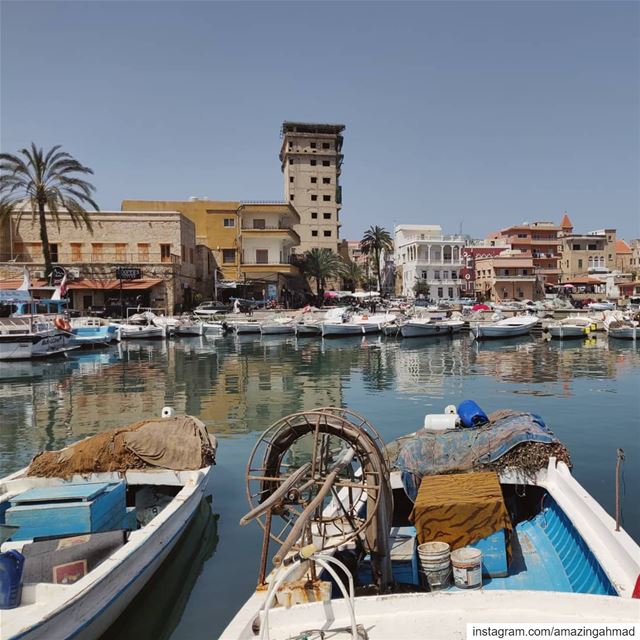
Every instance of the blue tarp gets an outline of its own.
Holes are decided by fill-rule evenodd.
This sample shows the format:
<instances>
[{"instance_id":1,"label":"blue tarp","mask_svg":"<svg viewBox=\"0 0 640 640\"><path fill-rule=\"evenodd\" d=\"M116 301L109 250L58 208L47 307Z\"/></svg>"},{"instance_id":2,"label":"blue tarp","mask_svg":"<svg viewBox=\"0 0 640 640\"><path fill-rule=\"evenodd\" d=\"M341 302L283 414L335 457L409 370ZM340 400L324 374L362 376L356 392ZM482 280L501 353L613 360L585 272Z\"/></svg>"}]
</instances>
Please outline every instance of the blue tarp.
<instances>
[{"instance_id":1,"label":"blue tarp","mask_svg":"<svg viewBox=\"0 0 640 640\"><path fill-rule=\"evenodd\" d=\"M424 429L401 443L395 465L402 473L403 483L409 497L414 498L423 476L469 471L494 462L519 444L529 441L548 444L559 442L558 438L547 427L541 417L531 413L500 412L500 416L496 418L489 424L478 428L462 429L440 432L431 431Z\"/></svg>"}]
</instances>

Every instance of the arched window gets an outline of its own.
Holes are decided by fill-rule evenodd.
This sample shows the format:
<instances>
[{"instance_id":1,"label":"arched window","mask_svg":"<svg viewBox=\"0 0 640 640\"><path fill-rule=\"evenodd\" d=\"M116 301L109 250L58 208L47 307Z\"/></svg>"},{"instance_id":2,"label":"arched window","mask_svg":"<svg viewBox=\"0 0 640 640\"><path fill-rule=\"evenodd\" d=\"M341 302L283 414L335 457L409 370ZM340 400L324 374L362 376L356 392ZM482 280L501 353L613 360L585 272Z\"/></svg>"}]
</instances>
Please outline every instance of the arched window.
<instances>
[{"instance_id":1,"label":"arched window","mask_svg":"<svg viewBox=\"0 0 640 640\"><path fill-rule=\"evenodd\" d=\"M459 261L460 257L460 250L458 246L454 246L453 251L453 258L455 262Z\"/></svg>"},{"instance_id":2,"label":"arched window","mask_svg":"<svg viewBox=\"0 0 640 640\"><path fill-rule=\"evenodd\" d=\"M445 262L450 262L452 258L452 251L451 246L447 245L445 245L443 249L443 257Z\"/></svg>"}]
</instances>

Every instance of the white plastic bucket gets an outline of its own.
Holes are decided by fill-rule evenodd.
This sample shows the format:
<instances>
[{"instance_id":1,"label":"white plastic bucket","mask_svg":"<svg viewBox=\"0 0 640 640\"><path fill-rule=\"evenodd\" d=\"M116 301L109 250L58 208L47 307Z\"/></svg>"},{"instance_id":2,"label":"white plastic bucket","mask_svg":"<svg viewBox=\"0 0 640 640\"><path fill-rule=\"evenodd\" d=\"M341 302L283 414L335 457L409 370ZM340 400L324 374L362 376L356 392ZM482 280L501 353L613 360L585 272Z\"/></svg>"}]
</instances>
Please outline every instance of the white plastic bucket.
<instances>
[{"instance_id":1,"label":"white plastic bucket","mask_svg":"<svg viewBox=\"0 0 640 640\"><path fill-rule=\"evenodd\" d=\"M465 547L451 552L451 561L453 569L453 573L454 583L456 587L464 589L476 589L482 587L482 551L471 547Z\"/></svg>"},{"instance_id":2,"label":"white plastic bucket","mask_svg":"<svg viewBox=\"0 0 640 640\"><path fill-rule=\"evenodd\" d=\"M434 541L425 543L418 546L418 554L420 565L420 576L423 586L427 586L433 591L443 589L449 586L451 582L451 570L450 547L447 543Z\"/></svg>"}]
</instances>

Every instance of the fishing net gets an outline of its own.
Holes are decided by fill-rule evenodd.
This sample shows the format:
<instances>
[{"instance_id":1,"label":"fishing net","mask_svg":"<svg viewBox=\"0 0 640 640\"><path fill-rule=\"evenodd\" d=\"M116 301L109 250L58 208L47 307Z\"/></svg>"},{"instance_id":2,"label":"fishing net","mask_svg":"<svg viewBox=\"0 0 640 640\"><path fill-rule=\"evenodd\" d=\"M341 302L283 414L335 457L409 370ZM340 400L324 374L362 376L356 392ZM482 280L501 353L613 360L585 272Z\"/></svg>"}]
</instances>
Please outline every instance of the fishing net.
<instances>
[{"instance_id":1,"label":"fishing net","mask_svg":"<svg viewBox=\"0 0 640 640\"><path fill-rule=\"evenodd\" d=\"M59 451L45 451L36 455L27 471L28 476L71 478L74 474L82 475L101 472L124 472L130 469L139 469L156 467L177 470L191 470L214 464L215 460L216 442L214 436L209 436L203 424L187 415L168 418L138 422L128 426L97 434Z\"/></svg>"}]
</instances>

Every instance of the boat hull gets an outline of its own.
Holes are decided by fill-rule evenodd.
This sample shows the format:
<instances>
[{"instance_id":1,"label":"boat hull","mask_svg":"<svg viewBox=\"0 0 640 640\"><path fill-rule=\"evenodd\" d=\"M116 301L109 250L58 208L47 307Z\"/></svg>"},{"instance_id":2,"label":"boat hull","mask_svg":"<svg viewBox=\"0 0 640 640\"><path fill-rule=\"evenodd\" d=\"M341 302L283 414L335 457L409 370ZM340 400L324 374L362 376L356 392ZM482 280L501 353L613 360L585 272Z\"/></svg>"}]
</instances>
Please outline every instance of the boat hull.
<instances>
[{"instance_id":1,"label":"boat hull","mask_svg":"<svg viewBox=\"0 0 640 640\"><path fill-rule=\"evenodd\" d=\"M164 339L166 336L166 327L126 325L122 325L120 328L121 339Z\"/></svg>"},{"instance_id":2,"label":"boat hull","mask_svg":"<svg viewBox=\"0 0 640 640\"><path fill-rule=\"evenodd\" d=\"M260 327L260 332L264 335L292 335L296 332L293 324L286 324L270 323L268 324L262 324Z\"/></svg>"},{"instance_id":3,"label":"boat hull","mask_svg":"<svg viewBox=\"0 0 640 640\"><path fill-rule=\"evenodd\" d=\"M364 333L362 324L342 323L328 323L326 322L321 325L322 336L325 337L337 336L356 335L361 335Z\"/></svg>"},{"instance_id":4,"label":"boat hull","mask_svg":"<svg viewBox=\"0 0 640 640\"><path fill-rule=\"evenodd\" d=\"M0 336L0 360L19 360L49 357L59 355L77 347L72 343L69 334L53 330L45 334L33 334Z\"/></svg>"},{"instance_id":5,"label":"boat hull","mask_svg":"<svg viewBox=\"0 0 640 640\"><path fill-rule=\"evenodd\" d=\"M403 337L422 337L448 335L460 332L464 323L462 322L442 322L422 323L410 321L401 326L400 331Z\"/></svg>"},{"instance_id":6,"label":"boat hull","mask_svg":"<svg viewBox=\"0 0 640 640\"><path fill-rule=\"evenodd\" d=\"M550 326L546 328L552 338L564 339L569 338L578 338L585 337L587 330L583 327L575 325L564 325L560 326Z\"/></svg>"},{"instance_id":7,"label":"boat hull","mask_svg":"<svg viewBox=\"0 0 640 640\"><path fill-rule=\"evenodd\" d=\"M508 326L508 325L499 326L491 325L474 325L471 329L473 334L476 339L488 339L507 338L526 335L530 333L535 323L533 324Z\"/></svg>"},{"instance_id":8,"label":"boat hull","mask_svg":"<svg viewBox=\"0 0 640 640\"><path fill-rule=\"evenodd\" d=\"M233 325L233 329L236 334L255 334L260 333L260 325L256 322L251 323L247 322L237 323Z\"/></svg>"},{"instance_id":9,"label":"boat hull","mask_svg":"<svg viewBox=\"0 0 640 640\"><path fill-rule=\"evenodd\" d=\"M100 637L124 610L147 583L170 553L193 517L205 493L210 467L200 471L191 486L184 486L171 504L154 519L156 525L148 535L143 536L144 528L132 533L126 545L116 552L112 558L89 573L83 580L87 579L94 573L104 574L97 577L87 588L77 589L78 596L66 602L43 620L33 622L31 627L9 635L0 634L2 638L8 640L48 640L52 638L83 640L95 640ZM116 562L116 558L122 551L130 551L121 555Z\"/></svg>"},{"instance_id":10,"label":"boat hull","mask_svg":"<svg viewBox=\"0 0 640 640\"><path fill-rule=\"evenodd\" d=\"M319 325L305 324L296 324L295 327L295 334L301 337L308 336L317 336L322 333L321 329Z\"/></svg>"},{"instance_id":11,"label":"boat hull","mask_svg":"<svg viewBox=\"0 0 640 640\"><path fill-rule=\"evenodd\" d=\"M608 335L613 338L631 340L635 340L640 339L640 335L639 326L633 327L608 328Z\"/></svg>"}]
</instances>

